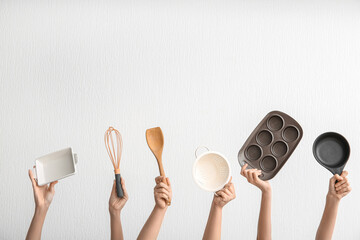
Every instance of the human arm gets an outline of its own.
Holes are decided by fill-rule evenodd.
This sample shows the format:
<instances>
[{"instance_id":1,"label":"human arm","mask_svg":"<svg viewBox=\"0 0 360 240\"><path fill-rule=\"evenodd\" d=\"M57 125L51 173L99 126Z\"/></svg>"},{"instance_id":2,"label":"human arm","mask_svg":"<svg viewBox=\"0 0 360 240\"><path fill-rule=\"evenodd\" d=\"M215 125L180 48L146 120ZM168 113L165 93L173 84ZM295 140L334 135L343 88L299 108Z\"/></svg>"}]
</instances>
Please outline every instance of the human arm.
<instances>
[{"instance_id":1,"label":"human arm","mask_svg":"<svg viewBox=\"0 0 360 240\"><path fill-rule=\"evenodd\" d=\"M328 193L326 198L326 202L322 218L316 234L316 240L331 240L334 229L339 205L341 199L348 194L351 190L350 184L347 177L348 173L347 171L343 171L340 177L338 174L337 174L332 177L329 182L329 188Z\"/></svg>"},{"instance_id":2,"label":"human arm","mask_svg":"<svg viewBox=\"0 0 360 240\"><path fill-rule=\"evenodd\" d=\"M204 240L220 240L221 238L221 233L222 213L222 209L227 203L236 198L236 196L234 186L232 182L231 181L232 177L229 182L220 190L215 193L213 199L206 227L204 232L203 239Z\"/></svg>"},{"instance_id":3,"label":"human arm","mask_svg":"<svg viewBox=\"0 0 360 240\"><path fill-rule=\"evenodd\" d=\"M48 185L40 186L39 187L33 175L33 173L29 168L28 173L29 177L32 183L33 192L34 196L35 208L34 215L27 233L26 240L41 240L41 234L46 215L51 203L55 193L54 185L58 183L58 181L53 182Z\"/></svg>"},{"instance_id":4,"label":"human arm","mask_svg":"<svg viewBox=\"0 0 360 240\"><path fill-rule=\"evenodd\" d=\"M119 198L117 195L116 188L116 181L114 180L112 189L111 194L109 200L109 212L110 216L111 236L111 240L122 240L124 239L121 221L121 211L125 205L128 199L128 194L126 189L125 184L124 178L121 178L121 183L124 194L123 198Z\"/></svg>"},{"instance_id":5,"label":"human arm","mask_svg":"<svg viewBox=\"0 0 360 240\"><path fill-rule=\"evenodd\" d=\"M137 239L140 240L155 240L158 235L166 212L168 207L167 203L172 197L172 191L170 182L169 178L164 177L160 176L155 179L156 185L154 189L155 206L149 217L141 230ZM166 183L163 183L165 179Z\"/></svg>"},{"instance_id":6,"label":"human arm","mask_svg":"<svg viewBox=\"0 0 360 240\"><path fill-rule=\"evenodd\" d=\"M272 195L271 186L268 181L264 181L259 178L259 175L261 175L261 170L255 169L246 169L248 165L246 163L241 170L241 175L247 178L248 182L254 185L260 189L262 193L260 210L258 222L257 239L260 240L271 240L271 199Z\"/></svg>"}]
</instances>

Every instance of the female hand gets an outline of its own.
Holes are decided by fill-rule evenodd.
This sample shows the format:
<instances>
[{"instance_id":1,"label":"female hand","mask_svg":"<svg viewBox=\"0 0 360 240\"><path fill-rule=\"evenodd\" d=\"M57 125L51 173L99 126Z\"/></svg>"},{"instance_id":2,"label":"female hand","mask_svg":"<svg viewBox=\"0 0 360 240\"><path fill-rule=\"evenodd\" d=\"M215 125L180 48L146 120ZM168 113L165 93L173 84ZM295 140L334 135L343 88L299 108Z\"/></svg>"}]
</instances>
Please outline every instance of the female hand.
<instances>
[{"instance_id":1,"label":"female hand","mask_svg":"<svg viewBox=\"0 0 360 240\"><path fill-rule=\"evenodd\" d=\"M123 198L119 198L117 195L116 188L116 181L114 180L112 189L111 194L109 200L109 212L112 213L120 213L122 209L126 203L128 199L128 194L126 189L125 184L124 178L121 178L121 184L124 194Z\"/></svg>"},{"instance_id":2,"label":"female hand","mask_svg":"<svg viewBox=\"0 0 360 240\"><path fill-rule=\"evenodd\" d=\"M159 176L155 178L156 185L154 188L154 195L156 206L162 209L166 208L168 206L167 202L170 202L172 198L172 191L170 182L169 178L160 176ZM165 178L166 180L166 184L162 181L164 181Z\"/></svg>"},{"instance_id":3,"label":"female hand","mask_svg":"<svg viewBox=\"0 0 360 240\"><path fill-rule=\"evenodd\" d=\"M49 207L51 203L55 193L54 185L58 183L58 181L52 182L49 185L39 186L38 185L34 178L32 170L29 169L28 172L30 180L31 180L33 189L34 197L36 208L46 209L46 211Z\"/></svg>"},{"instance_id":4,"label":"female hand","mask_svg":"<svg viewBox=\"0 0 360 240\"><path fill-rule=\"evenodd\" d=\"M338 174L337 174L332 177L329 182L329 186L328 197L336 199L336 200L340 200L349 193L352 189L350 186L350 184L347 177L348 173L347 171L343 171L340 177ZM334 182L339 181L336 183Z\"/></svg>"},{"instance_id":5,"label":"female hand","mask_svg":"<svg viewBox=\"0 0 360 240\"><path fill-rule=\"evenodd\" d=\"M229 181L221 190L217 191L214 195L213 202L215 205L216 206L221 208L227 204L227 203L236 198L235 190L234 188L234 184L231 182L232 178L232 176Z\"/></svg>"},{"instance_id":6,"label":"female hand","mask_svg":"<svg viewBox=\"0 0 360 240\"><path fill-rule=\"evenodd\" d=\"M249 164L245 164L241 169L241 175L248 179L247 180L247 181L252 184L258 187L263 193L271 190L271 186L269 182L261 180L258 176L262 175L261 174L261 170L255 169L246 169L248 165Z\"/></svg>"}]
</instances>

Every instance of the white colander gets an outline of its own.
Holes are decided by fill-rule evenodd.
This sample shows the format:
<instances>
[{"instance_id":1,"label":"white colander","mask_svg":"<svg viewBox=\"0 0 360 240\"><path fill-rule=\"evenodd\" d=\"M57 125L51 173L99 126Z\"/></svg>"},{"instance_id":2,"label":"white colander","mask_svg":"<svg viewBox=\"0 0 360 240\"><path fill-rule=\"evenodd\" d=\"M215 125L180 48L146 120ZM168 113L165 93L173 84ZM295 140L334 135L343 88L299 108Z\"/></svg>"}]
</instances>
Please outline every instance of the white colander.
<instances>
[{"instance_id":1,"label":"white colander","mask_svg":"<svg viewBox=\"0 0 360 240\"><path fill-rule=\"evenodd\" d=\"M199 186L201 188L207 191L215 192L223 188L225 184L229 181L231 174L230 166L227 159L223 155L219 153L214 151L210 151L207 147L199 146L195 151L196 160L193 166L193 176L195 181ZM201 148L205 148L207 151L198 156L197 151Z\"/></svg>"}]
</instances>

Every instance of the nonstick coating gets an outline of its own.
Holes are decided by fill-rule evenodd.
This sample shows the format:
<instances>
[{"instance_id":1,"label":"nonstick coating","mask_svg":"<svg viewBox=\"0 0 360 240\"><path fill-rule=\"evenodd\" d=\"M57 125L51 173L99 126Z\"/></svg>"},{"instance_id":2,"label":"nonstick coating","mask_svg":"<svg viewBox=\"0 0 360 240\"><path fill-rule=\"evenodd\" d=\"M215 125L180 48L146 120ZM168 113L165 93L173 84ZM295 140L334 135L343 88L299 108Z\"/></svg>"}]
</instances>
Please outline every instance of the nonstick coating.
<instances>
[{"instance_id":1,"label":"nonstick coating","mask_svg":"<svg viewBox=\"0 0 360 240\"><path fill-rule=\"evenodd\" d=\"M313 145L313 153L315 158L321 165L325 167L329 170L334 174L341 174L342 171L345 165L348 160L350 153L350 148L349 144L345 138L341 135L337 133L333 132L326 132L328 133L321 134L315 141Z\"/></svg>"}]
</instances>

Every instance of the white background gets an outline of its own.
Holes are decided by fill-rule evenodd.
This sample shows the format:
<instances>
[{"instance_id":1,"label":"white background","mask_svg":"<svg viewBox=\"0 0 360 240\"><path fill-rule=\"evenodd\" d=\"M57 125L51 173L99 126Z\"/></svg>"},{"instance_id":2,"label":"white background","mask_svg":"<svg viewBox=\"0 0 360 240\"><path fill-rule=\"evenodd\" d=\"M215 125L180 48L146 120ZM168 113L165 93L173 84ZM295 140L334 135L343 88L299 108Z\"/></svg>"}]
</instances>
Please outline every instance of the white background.
<instances>
[{"instance_id":1,"label":"white background","mask_svg":"<svg viewBox=\"0 0 360 240\"><path fill-rule=\"evenodd\" d=\"M360 152L359 148L360 102L360 1L264 1L257 0L235 1L149 1L126 3L106 1L68 1L2 1L0 5L0 144L0 239L21 239L25 237L34 209L31 184L26 171L32 167L36 157L70 146L79 156L78 174L60 181L43 229L43 239L110 239L108 200L114 176L112 167L104 146L103 134L111 124L123 134L124 146L121 168L130 196L121 216L126 239L135 239L154 205L153 195L154 179L158 174L157 164L145 141L145 129L161 125L165 138L163 158L166 175L170 177L173 188L173 203L167 212L158 239L201 239L213 195L198 188L192 178L192 167L195 147L202 144L227 156L231 164L237 197L223 209L222 239L255 239L261 192L239 175L240 168L237 161L237 152L258 123L270 110L281 110L295 118L303 127L304 137L292 156L281 171L271 182L273 188L272 239L313 239L322 214L330 173L315 161L312 154L312 143L319 134L328 131L338 131L347 138L353 148L347 167L353 190L340 204L334 239L360 239L359 221L360 203Z\"/></svg>"}]
</instances>

